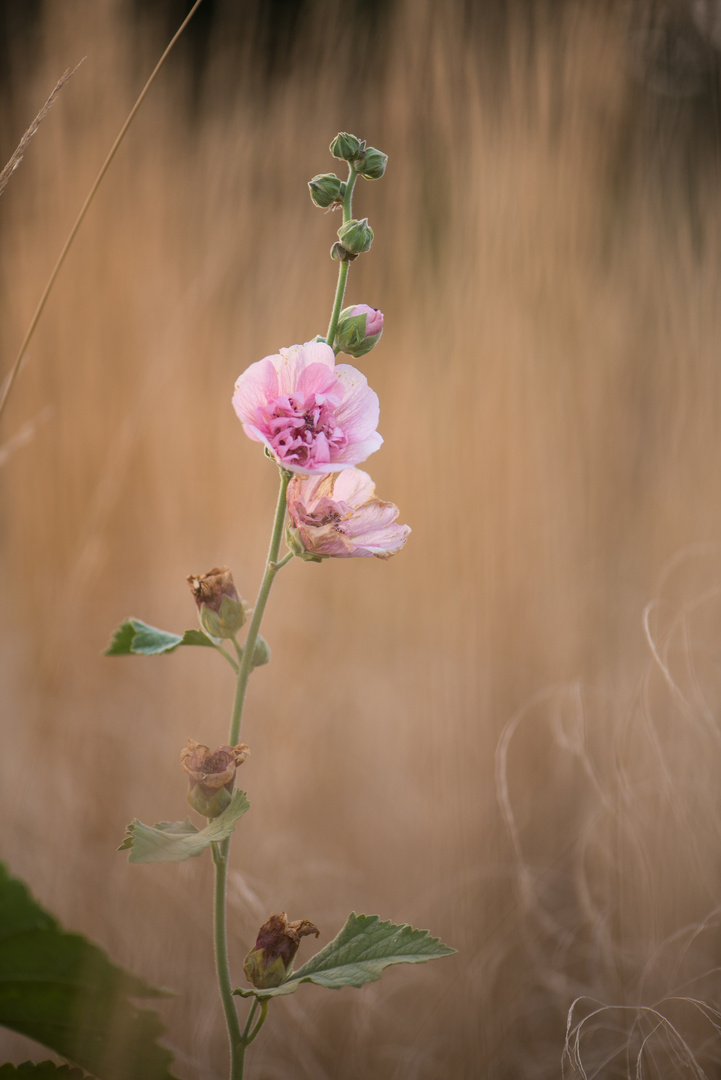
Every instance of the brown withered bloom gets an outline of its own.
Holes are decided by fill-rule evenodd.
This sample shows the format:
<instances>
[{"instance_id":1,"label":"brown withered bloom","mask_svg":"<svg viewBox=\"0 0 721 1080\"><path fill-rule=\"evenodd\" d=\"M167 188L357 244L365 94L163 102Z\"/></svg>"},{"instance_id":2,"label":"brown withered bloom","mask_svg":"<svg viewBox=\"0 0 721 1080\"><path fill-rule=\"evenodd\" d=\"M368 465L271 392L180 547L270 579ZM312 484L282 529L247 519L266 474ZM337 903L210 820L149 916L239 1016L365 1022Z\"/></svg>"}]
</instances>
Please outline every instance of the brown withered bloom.
<instances>
[{"instance_id":1,"label":"brown withered bloom","mask_svg":"<svg viewBox=\"0 0 721 1080\"><path fill-rule=\"evenodd\" d=\"M207 573L198 575L188 575L187 580L198 608L201 624L206 632L212 636L221 639L234 637L245 621L248 613L248 605L239 597L230 569L224 566L214 568Z\"/></svg>"},{"instance_id":2,"label":"brown withered bloom","mask_svg":"<svg viewBox=\"0 0 721 1080\"><path fill-rule=\"evenodd\" d=\"M198 575L190 575L186 578L198 606L205 604L215 611L219 611L223 596L229 595L231 599L238 600L238 594L233 580L232 573L228 567L216 567L206 573Z\"/></svg>"},{"instance_id":3,"label":"brown withered bloom","mask_svg":"<svg viewBox=\"0 0 721 1080\"><path fill-rule=\"evenodd\" d=\"M291 974L293 961L297 953L302 937L313 934L317 938L321 931L311 922L304 919L289 923L285 912L270 915L269 919L260 928L254 949L249 953L244 962L244 971L249 981L258 989L267 989L280 985Z\"/></svg>"},{"instance_id":4,"label":"brown withered bloom","mask_svg":"<svg viewBox=\"0 0 721 1080\"><path fill-rule=\"evenodd\" d=\"M225 745L212 752L208 747L189 738L187 747L181 751L181 767L188 774L189 782L188 801L193 808L207 818L217 817L227 806L230 802L235 781L236 770L246 759L250 751L246 743L232 747Z\"/></svg>"}]
</instances>

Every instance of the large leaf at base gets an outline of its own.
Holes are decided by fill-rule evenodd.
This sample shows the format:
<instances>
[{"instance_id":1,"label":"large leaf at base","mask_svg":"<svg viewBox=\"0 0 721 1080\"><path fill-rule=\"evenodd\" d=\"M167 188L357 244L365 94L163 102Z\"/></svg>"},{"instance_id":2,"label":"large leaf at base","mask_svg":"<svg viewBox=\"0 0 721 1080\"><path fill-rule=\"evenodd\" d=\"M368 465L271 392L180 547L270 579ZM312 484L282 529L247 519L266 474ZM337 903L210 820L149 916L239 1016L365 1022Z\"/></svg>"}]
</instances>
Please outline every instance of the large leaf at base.
<instances>
[{"instance_id":1,"label":"large leaf at base","mask_svg":"<svg viewBox=\"0 0 721 1080\"><path fill-rule=\"evenodd\" d=\"M188 818L181 822L160 822L153 826L145 825L136 819L127 826L127 835L118 850L130 850L129 861L133 863L164 862L177 862L200 855L211 843L223 840L233 832L236 822L250 808L245 791L237 790L226 809L203 829L199 831Z\"/></svg>"},{"instance_id":2,"label":"large leaf at base","mask_svg":"<svg viewBox=\"0 0 721 1080\"><path fill-rule=\"evenodd\" d=\"M121 624L116 630L109 646L105 651L105 655L155 655L173 651L182 645L206 646L214 647L214 643L201 631L196 629L188 630L181 635L165 631L149 625L138 619L130 618Z\"/></svg>"},{"instance_id":3,"label":"large leaf at base","mask_svg":"<svg viewBox=\"0 0 721 1080\"><path fill-rule=\"evenodd\" d=\"M351 913L344 927L334 939L278 987L266 990L238 988L233 992L244 997L253 996L263 998L293 993L305 981L337 990L345 986L359 987L380 978L385 967L401 963L418 963L453 954L456 950L445 945L424 930L414 929L409 924L397 925L389 921L381 922L379 916L358 915Z\"/></svg>"},{"instance_id":4,"label":"large leaf at base","mask_svg":"<svg viewBox=\"0 0 721 1080\"><path fill-rule=\"evenodd\" d=\"M37 1064L27 1061L18 1066L7 1064L0 1066L0 1080L85 1080L87 1074L82 1070L76 1069L66 1065L58 1065L50 1061L44 1061Z\"/></svg>"},{"instance_id":5,"label":"large leaf at base","mask_svg":"<svg viewBox=\"0 0 721 1080\"><path fill-rule=\"evenodd\" d=\"M130 999L156 997L164 994L114 965L100 948L78 934L66 932L33 898L24 884L11 876L0 863L0 1024L40 1043L104 1080L171 1080L169 1069L171 1055L155 1041L164 1029L156 1013L138 1009Z\"/></svg>"}]
</instances>

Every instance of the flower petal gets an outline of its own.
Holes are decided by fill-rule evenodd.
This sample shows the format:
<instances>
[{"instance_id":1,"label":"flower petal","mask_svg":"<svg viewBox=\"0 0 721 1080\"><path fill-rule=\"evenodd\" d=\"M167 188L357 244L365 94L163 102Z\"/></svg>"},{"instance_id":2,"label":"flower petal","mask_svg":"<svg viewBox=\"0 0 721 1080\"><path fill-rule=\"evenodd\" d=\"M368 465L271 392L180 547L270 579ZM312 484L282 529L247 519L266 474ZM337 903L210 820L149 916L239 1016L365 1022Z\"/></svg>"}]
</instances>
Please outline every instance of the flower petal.
<instances>
[{"instance_id":1,"label":"flower petal","mask_svg":"<svg viewBox=\"0 0 721 1080\"><path fill-rule=\"evenodd\" d=\"M301 557L376 557L387 559L401 549L411 531L408 526L396 524L398 509L391 503L381 501L375 495L374 485L369 475L358 469L348 469L318 478L313 476L294 478L289 486L287 497L290 521L290 543Z\"/></svg>"}]
</instances>

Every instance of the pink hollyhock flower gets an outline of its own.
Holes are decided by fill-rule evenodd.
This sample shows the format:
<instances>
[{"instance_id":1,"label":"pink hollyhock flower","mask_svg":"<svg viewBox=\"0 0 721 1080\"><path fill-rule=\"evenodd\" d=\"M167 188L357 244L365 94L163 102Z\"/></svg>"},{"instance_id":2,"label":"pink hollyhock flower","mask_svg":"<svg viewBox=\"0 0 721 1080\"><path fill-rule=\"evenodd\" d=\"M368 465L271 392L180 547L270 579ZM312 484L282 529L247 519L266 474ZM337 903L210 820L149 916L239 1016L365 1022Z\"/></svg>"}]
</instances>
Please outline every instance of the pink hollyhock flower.
<instances>
[{"instance_id":1,"label":"pink hollyhock flower","mask_svg":"<svg viewBox=\"0 0 721 1080\"><path fill-rule=\"evenodd\" d=\"M287 499L289 513L288 542L295 555L318 562L324 557L375 557L386 559L395 554L402 548L411 530L408 526L395 524L399 509L393 504L379 500L375 495L375 487L369 475L361 470L353 468L320 477L294 477L288 486Z\"/></svg>"},{"instance_id":2,"label":"pink hollyhock flower","mask_svg":"<svg viewBox=\"0 0 721 1080\"><path fill-rule=\"evenodd\" d=\"M249 438L264 443L279 465L292 472L308 474L340 471L363 461L383 443L376 429L379 418L378 396L368 386L365 377L349 364L336 365L333 349L323 342L310 342L284 349L251 365L237 380L233 397L233 406Z\"/></svg>"}]
</instances>

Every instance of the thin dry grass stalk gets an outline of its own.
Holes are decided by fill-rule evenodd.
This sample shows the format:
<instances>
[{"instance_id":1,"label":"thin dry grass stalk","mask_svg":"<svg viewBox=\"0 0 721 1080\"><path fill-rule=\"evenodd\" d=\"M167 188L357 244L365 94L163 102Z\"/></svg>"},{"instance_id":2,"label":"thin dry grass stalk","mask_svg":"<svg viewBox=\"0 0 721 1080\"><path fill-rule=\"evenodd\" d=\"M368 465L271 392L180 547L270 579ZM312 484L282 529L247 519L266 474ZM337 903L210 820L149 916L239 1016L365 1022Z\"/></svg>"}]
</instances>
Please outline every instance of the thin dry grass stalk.
<instances>
[{"instance_id":1,"label":"thin dry grass stalk","mask_svg":"<svg viewBox=\"0 0 721 1080\"><path fill-rule=\"evenodd\" d=\"M52 92L35 118L23 135L19 144L0 173L0 195L1 195L11 176L20 164L31 140L37 131L41 123L47 115L61 89L65 84L75 73L82 64L82 60L71 70L66 70L57 82Z\"/></svg>"},{"instance_id":2,"label":"thin dry grass stalk","mask_svg":"<svg viewBox=\"0 0 721 1080\"><path fill-rule=\"evenodd\" d=\"M197 0L167 46L153 70L115 139L99 172L87 195L78 215L63 246L34 313L13 366L0 389L0 418L2 417L7 401L20 371L26 352L61 268L94 198L114 158L117 151L164 63L203 0ZM67 81L69 75L60 81Z\"/></svg>"}]
</instances>

